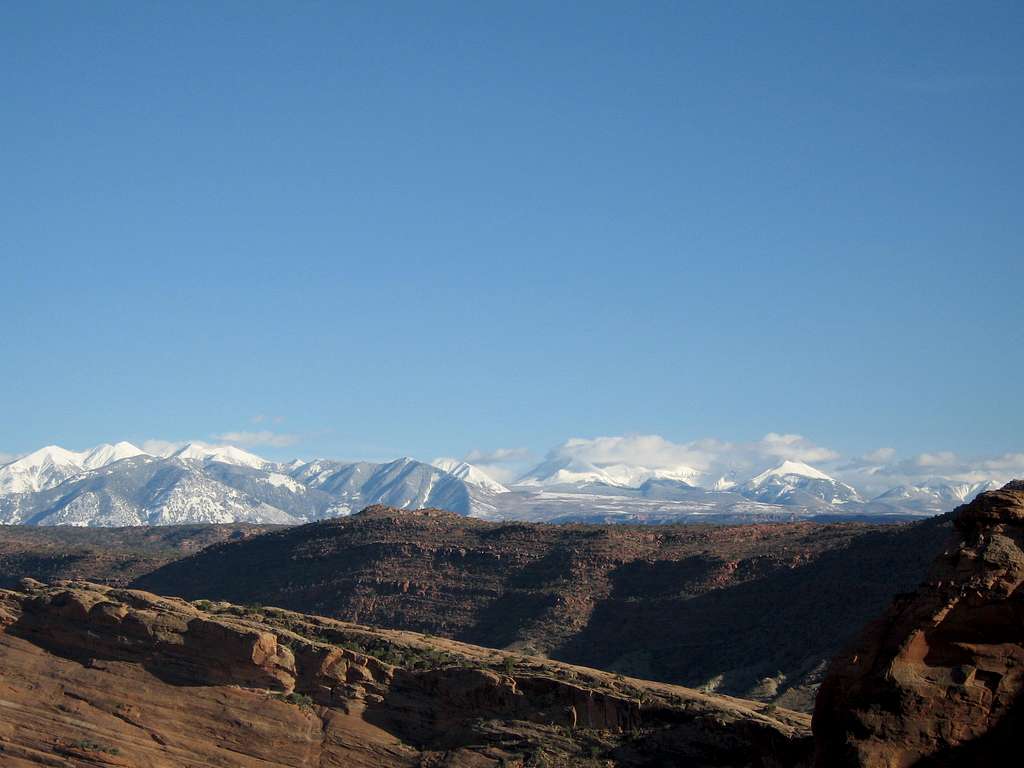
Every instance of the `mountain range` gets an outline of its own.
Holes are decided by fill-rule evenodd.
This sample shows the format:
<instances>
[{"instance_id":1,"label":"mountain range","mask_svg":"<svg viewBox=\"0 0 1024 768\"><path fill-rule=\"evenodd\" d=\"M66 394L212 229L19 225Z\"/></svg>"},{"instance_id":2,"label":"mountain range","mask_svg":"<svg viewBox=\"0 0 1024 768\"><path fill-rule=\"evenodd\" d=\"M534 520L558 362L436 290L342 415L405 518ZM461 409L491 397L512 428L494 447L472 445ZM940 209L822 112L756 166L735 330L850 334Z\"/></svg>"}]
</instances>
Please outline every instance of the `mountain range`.
<instances>
[{"instance_id":1,"label":"mountain range","mask_svg":"<svg viewBox=\"0 0 1024 768\"><path fill-rule=\"evenodd\" d=\"M234 446L210 446L194 442L162 455L151 454L126 441L77 452L51 445L0 466L0 524L118 526L240 522L288 525L348 515L374 503L399 508L440 508L471 517L559 522L738 522L793 519L810 516L883 516L895 519L941 513L995 486L994 482L962 483L937 479L921 485L901 485L866 499L854 488L805 463L788 459L743 481L724 478L708 483L700 471L684 466L657 469L621 464L598 465L576 460L546 460L506 487L472 464L445 458L428 463L405 457L387 463L344 462L322 459L276 463Z\"/></svg>"}]
</instances>

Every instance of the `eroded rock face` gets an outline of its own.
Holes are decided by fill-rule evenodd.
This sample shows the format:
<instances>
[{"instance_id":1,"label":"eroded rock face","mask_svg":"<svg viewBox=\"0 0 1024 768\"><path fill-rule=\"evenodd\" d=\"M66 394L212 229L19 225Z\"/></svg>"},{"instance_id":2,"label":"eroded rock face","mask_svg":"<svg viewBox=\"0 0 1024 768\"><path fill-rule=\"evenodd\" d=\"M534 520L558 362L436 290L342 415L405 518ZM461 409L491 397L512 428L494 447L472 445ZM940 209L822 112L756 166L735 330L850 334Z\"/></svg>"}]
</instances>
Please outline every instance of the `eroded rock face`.
<instances>
[{"instance_id":1,"label":"eroded rock face","mask_svg":"<svg viewBox=\"0 0 1024 768\"><path fill-rule=\"evenodd\" d=\"M830 768L848 766L891 768L998 765L1018 747L1024 713L1024 485L1018 480L997 491L987 492L955 511L955 536L946 550L937 558L927 579L915 593L898 597L885 615L868 626L853 647L833 660L819 692L813 720L816 743L816 765Z\"/></svg>"},{"instance_id":2,"label":"eroded rock face","mask_svg":"<svg viewBox=\"0 0 1024 768\"><path fill-rule=\"evenodd\" d=\"M34 640L41 646L72 657L139 661L163 679L195 684L237 684L285 692L294 690L295 662L290 650L280 645L274 634L249 627L207 618L198 610L183 600L157 597L138 591L69 585L50 590L37 588L21 604L22 614L17 623L19 633Z\"/></svg>"},{"instance_id":3,"label":"eroded rock face","mask_svg":"<svg viewBox=\"0 0 1024 768\"><path fill-rule=\"evenodd\" d=\"M754 703L580 668L407 633L375 629L287 611L182 600L83 582L40 583L25 579L17 591L0 590L0 703L7 719L0 720L0 765L218 765L259 766L449 766L457 768L539 765L576 766L596 756L607 766L685 765L777 768L808 765L810 748L807 716ZM368 647L392 660L394 665L365 652Z\"/></svg>"}]
</instances>

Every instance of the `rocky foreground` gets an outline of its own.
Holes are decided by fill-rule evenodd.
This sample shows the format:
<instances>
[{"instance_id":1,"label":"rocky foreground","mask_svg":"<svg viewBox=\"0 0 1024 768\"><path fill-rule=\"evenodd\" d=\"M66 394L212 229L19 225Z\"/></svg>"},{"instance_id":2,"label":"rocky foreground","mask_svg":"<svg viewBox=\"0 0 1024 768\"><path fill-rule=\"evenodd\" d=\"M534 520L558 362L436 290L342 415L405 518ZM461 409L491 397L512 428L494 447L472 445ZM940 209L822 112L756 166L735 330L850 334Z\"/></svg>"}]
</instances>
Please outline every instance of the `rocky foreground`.
<instances>
[{"instance_id":1,"label":"rocky foreground","mask_svg":"<svg viewBox=\"0 0 1024 768\"><path fill-rule=\"evenodd\" d=\"M956 511L954 521L956 533L948 548L937 558L925 583L915 592L898 597L883 617L869 625L855 644L833 661L818 695L813 723L817 742L816 765L822 768L947 768L1020 764L1021 737L1024 732L1024 482L1016 481L997 491L987 492Z\"/></svg>"},{"instance_id":2,"label":"rocky foreground","mask_svg":"<svg viewBox=\"0 0 1024 768\"><path fill-rule=\"evenodd\" d=\"M28 580L17 590L0 591L0 762L5 766L346 766L625 766L660 765L772 767L806 765L811 753L808 716L764 705L399 631L380 631L277 609L248 609L224 603L197 603L83 582L61 582L48 586Z\"/></svg>"}]
</instances>

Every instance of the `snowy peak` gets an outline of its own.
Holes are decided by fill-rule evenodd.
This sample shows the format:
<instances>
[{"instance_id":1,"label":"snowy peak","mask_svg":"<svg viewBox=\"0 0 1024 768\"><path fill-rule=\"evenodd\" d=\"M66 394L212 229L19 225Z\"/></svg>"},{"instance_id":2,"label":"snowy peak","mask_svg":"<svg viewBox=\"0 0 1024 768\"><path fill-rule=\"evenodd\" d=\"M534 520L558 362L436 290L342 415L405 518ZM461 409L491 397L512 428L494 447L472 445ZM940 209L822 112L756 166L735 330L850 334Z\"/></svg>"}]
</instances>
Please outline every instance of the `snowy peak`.
<instances>
[{"instance_id":1,"label":"snowy peak","mask_svg":"<svg viewBox=\"0 0 1024 768\"><path fill-rule=\"evenodd\" d=\"M190 443L175 452L170 457L184 461L191 461L204 463L211 462L218 462L257 469L262 469L269 465L267 461L256 455L233 446L210 446L199 443Z\"/></svg>"},{"instance_id":2,"label":"snowy peak","mask_svg":"<svg viewBox=\"0 0 1024 768\"><path fill-rule=\"evenodd\" d=\"M711 487L711 490L718 491L729 491L737 486L737 482L729 476L723 475L716 480Z\"/></svg>"},{"instance_id":3,"label":"snowy peak","mask_svg":"<svg viewBox=\"0 0 1024 768\"><path fill-rule=\"evenodd\" d=\"M122 441L115 444L102 444L85 453L81 463L84 468L90 470L97 469L123 459L147 454L138 447L127 441Z\"/></svg>"},{"instance_id":4,"label":"snowy peak","mask_svg":"<svg viewBox=\"0 0 1024 768\"><path fill-rule=\"evenodd\" d=\"M784 460L780 464L757 475L741 485L736 489L743 495L756 501L795 506L838 505L861 500L855 489L800 461Z\"/></svg>"},{"instance_id":5,"label":"snowy peak","mask_svg":"<svg viewBox=\"0 0 1024 768\"><path fill-rule=\"evenodd\" d=\"M475 466L466 462L448 458L436 459L432 462L434 466L466 483L491 493L507 493L509 489L492 478L486 473Z\"/></svg>"},{"instance_id":6,"label":"snowy peak","mask_svg":"<svg viewBox=\"0 0 1024 768\"><path fill-rule=\"evenodd\" d=\"M836 482L833 478L803 462L788 460L784 460L777 466L761 473L750 480L747 485L757 486L773 478L789 476L795 476L827 481Z\"/></svg>"},{"instance_id":7,"label":"snowy peak","mask_svg":"<svg viewBox=\"0 0 1024 768\"><path fill-rule=\"evenodd\" d=\"M83 456L56 445L51 445L40 449L0 467L0 493L29 493L54 487L68 478L81 472Z\"/></svg>"},{"instance_id":8,"label":"snowy peak","mask_svg":"<svg viewBox=\"0 0 1024 768\"><path fill-rule=\"evenodd\" d=\"M894 504L923 511L939 512L946 511L957 505L969 502L982 492L999 489L999 484L993 481L969 482L949 481L939 478L915 485L902 485L892 488L873 499L874 502Z\"/></svg>"},{"instance_id":9,"label":"snowy peak","mask_svg":"<svg viewBox=\"0 0 1024 768\"><path fill-rule=\"evenodd\" d=\"M73 452L56 445L50 445L37 450L5 465L7 467L17 467L21 469L37 468L47 466L81 466L82 454Z\"/></svg>"},{"instance_id":10,"label":"snowy peak","mask_svg":"<svg viewBox=\"0 0 1024 768\"><path fill-rule=\"evenodd\" d=\"M548 488L596 485L604 485L619 488L638 488L650 480L672 480L690 485L696 485L703 473L684 465L655 469L634 465L620 464L596 464L572 458L559 458L546 461L538 465L517 480L516 485Z\"/></svg>"}]
</instances>

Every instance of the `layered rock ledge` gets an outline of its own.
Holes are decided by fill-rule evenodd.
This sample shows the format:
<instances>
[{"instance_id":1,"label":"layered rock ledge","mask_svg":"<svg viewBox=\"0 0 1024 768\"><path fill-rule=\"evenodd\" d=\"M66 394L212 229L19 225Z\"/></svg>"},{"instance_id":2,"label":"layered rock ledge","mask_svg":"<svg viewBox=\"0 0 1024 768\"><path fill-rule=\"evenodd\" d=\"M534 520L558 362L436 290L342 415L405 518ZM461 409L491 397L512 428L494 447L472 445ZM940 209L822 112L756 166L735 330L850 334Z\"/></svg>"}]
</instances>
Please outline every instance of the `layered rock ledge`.
<instances>
[{"instance_id":1,"label":"layered rock ledge","mask_svg":"<svg viewBox=\"0 0 1024 768\"><path fill-rule=\"evenodd\" d=\"M24 582L18 590L0 591L0 759L3 765L291 766L476 766L577 765L807 766L810 758L809 721L804 715L748 702L400 631L379 630L278 609L184 600L83 582Z\"/></svg>"}]
</instances>

